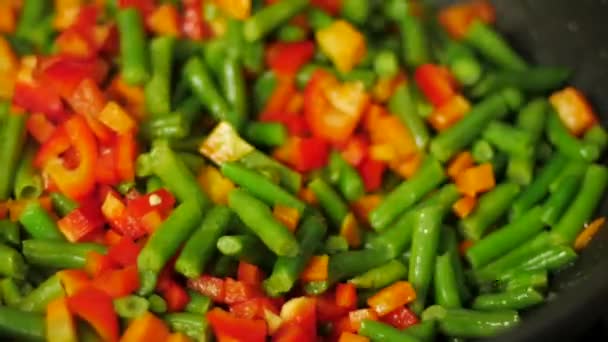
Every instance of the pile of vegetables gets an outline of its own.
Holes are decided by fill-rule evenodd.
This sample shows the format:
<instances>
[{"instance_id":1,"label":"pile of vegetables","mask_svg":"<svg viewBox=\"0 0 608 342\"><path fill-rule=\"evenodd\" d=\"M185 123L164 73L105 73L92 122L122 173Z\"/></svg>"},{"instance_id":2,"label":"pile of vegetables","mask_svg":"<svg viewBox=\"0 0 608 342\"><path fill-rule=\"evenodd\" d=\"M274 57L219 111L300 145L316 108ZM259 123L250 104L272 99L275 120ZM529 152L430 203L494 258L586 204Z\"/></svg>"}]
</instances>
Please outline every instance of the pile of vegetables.
<instances>
[{"instance_id":1,"label":"pile of vegetables","mask_svg":"<svg viewBox=\"0 0 608 342\"><path fill-rule=\"evenodd\" d=\"M608 183L608 169L598 162L608 144L608 135L582 92L566 84L570 72L560 67L534 65L524 60L492 26L496 13L486 0L473 0L438 9L416 0L184 0L180 1L134 0L9 0L0 2L0 150L0 335L3 339L65 341L297 341L430 341L442 335L454 340L493 336L519 324L519 311L544 303L552 274L570 265L606 221L593 215Z\"/></svg>"}]
</instances>

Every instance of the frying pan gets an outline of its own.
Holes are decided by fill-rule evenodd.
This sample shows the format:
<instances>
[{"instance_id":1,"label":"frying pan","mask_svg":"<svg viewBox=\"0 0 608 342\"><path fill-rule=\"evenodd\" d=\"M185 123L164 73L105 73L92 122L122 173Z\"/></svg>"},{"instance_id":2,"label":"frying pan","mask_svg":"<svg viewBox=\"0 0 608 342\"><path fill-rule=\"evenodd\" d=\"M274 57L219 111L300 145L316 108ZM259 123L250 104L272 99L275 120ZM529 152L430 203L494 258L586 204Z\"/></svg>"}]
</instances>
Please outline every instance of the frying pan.
<instances>
[{"instance_id":1,"label":"frying pan","mask_svg":"<svg viewBox=\"0 0 608 342\"><path fill-rule=\"evenodd\" d=\"M573 71L572 84L589 96L603 124L608 125L608 0L493 0L497 10L498 28L521 54L529 60L538 64L570 67ZM608 321L608 229L603 229L583 252L575 264L552 277L548 303L523 314L523 322L519 327L491 341L572 341L583 340L606 341L608 337L607 327ZM608 198L605 197L597 215L608 215ZM592 330L603 319L603 330ZM451 3L456 1L434 0L439 5Z\"/></svg>"}]
</instances>

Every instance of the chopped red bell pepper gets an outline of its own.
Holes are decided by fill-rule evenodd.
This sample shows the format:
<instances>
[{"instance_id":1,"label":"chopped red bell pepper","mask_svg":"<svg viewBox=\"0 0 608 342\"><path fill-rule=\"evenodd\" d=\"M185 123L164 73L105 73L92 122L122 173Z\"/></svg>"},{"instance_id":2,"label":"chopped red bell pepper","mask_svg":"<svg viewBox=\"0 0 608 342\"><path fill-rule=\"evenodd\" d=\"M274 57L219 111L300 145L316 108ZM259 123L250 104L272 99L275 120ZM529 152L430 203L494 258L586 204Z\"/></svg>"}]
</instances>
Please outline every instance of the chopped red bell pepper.
<instances>
[{"instance_id":1,"label":"chopped red bell pepper","mask_svg":"<svg viewBox=\"0 0 608 342\"><path fill-rule=\"evenodd\" d=\"M169 191L164 188L162 188L148 194L141 196L129 201L127 207L128 212L135 217L142 217L146 214L157 209L163 216L168 216L173 209L176 202L175 197Z\"/></svg>"},{"instance_id":2,"label":"chopped red bell pepper","mask_svg":"<svg viewBox=\"0 0 608 342\"><path fill-rule=\"evenodd\" d=\"M104 292L93 287L87 287L67 299L70 311L89 323L104 341L118 341L119 333L119 325L118 318L114 310L112 298Z\"/></svg>"},{"instance_id":3,"label":"chopped red bell pepper","mask_svg":"<svg viewBox=\"0 0 608 342\"><path fill-rule=\"evenodd\" d=\"M124 267L136 264L138 256L142 248L139 244L136 244L129 236L123 236L117 244L113 245L108 251L107 256L116 263Z\"/></svg>"},{"instance_id":4,"label":"chopped red bell pepper","mask_svg":"<svg viewBox=\"0 0 608 342\"><path fill-rule=\"evenodd\" d=\"M373 309L367 308L366 309L362 309L351 311L348 316L352 332L356 332L358 331L363 320L378 320L378 315Z\"/></svg>"},{"instance_id":5,"label":"chopped red bell pepper","mask_svg":"<svg viewBox=\"0 0 608 342\"><path fill-rule=\"evenodd\" d=\"M103 228L105 222L98 206L90 201L86 201L84 204L73 210L57 222L60 231L61 231L68 241L73 242L83 241L84 240Z\"/></svg>"},{"instance_id":6,"label":"chopped red bell pepper","mask_svg":"<svg viewBox=\"0 0 608 342\"><path fill-rule=\"evenodd\" d=\"M329 152L329 146L325 140L313 137L301 138L295 150L294 161L294 166L298 171L305 172L324 167L327 163Z\"/></svg>"},{"instance_id":7,"label":"chopped red bell pepper","mask_svg":"<svg viewBox=\"0 0 608 342\"><path fill-rule=\"evenodd\" d=\"M290 323L283 323L280 327L275 333L272 337L272 342L312 342L317 340L313 336L302 327L296 324Z\"/></svg>"},{"instance_id":8,"label":"chopped red bell pepper","mask_svg":"<svg viewBox=\"0 0 608 342\"><path fill-rule=\"evenodd\" d=\"M254 320L238 318L219 308L214 308L205 315L212 328L215 335L219 341L239 341L262 342L266 341L267 330L266 323L262 320Z\"/></svg>"},{"instance_id":9,"label":"chopped red bell pepper","mask_svg":"<svg viewBox=\"0 0 608 342\"><path fill-rule=\"evenodd\" d=\"M427 99L437 108L444 104L454 96L457 92L456 81L450 73L448 69L442 66L431 64L424 64L417 68L414 76L417 84Z\"/></svg>"},{"instance_id":10,"label":"chopped red bell pepper","mask_svg":"<svg viewBox=\"0 0 608 342\"><path fill-rule=\"evenodd\" d=\"M287 105L292 98L297 92L293 75L277 75L278 83L274 89L271 95L267 100L262 113L261 117L265 117L265 113L282 113L286 111Z\"/></svg>"},{"instance_id":11,"label":"chopped red bell pepper","mask_svg":"<svg viewBox=\"0 0 608 342\"><path fill-rule=\"evenodd\" d=\"M58 271L57 275L62 286L67 296L71 296L77 293L86 287L90 286L91 282L89 275L85 271L77 269L63 269L65 270Z\"/></svg>"},{"instance_id":12,"label":"chopped red bell pepper","mask_svg":"<svg viewBox=\"0 0 608 342\"><path fill-rule=\"evenodd\" d=\"M117 177L121 181L133 181L135 178L135 162L137 155L137 144L134 132L118 135L115 141L114 153L115 161L115 169Z\"/></svg>"},{"instance_id":13,"label":"chopped red bell pepper","mask_svg":"<svg viewBox=\"0 0 608 342\"><path fill-rule=\"evenodd\" d=\"M341 12L342 4L342 0L311 0L311 5L313 6L321 9L332 15L336 15Z\"/></svg>"},{"instance_id":14,"label":"chopped red bell pepper","mask_svg":"<svg viewBox=\"0 0 608 342\"><path fill-rule=\"evenodd\" d=\"M361 83L350 83L340 84L334 76L326 71L320 69L315 72L305 88L304 95L304 111L307 122L314 136L333 142L337 143L346 141L353 133L359 122L369 101L369 95L365 91Z\"/></svg>"},{"instance_id":15,"label":"chopped red bell pepper","mask_svg":"<svg viewBox=\"0 0 608 342\"><path fill-rule=\"evenodd\" d=\"M415 313L413 313L407 306L403 306L396 309L381 318L382 321L393 326L394 327L401 330L405 329L419 322L419 320Z\"/></svg>"},{"instance_id":16,"label":"chopped red bell pepper","mask_svg":"<svg viewBox=\"0 0 608 342\"><path fill-rule=\"evenodd\" d=\"M108 256L95 251L90 251L87 255L85 264L84 269L91 277L96 277L106 272L117 269L118 265Z\"/></svg>"},{"instance_id":17,"label":"chopped red bell pepper","mask_svg":"<svg viewBox=\"0 0 608 342\"><path fill-rule=\"evenodd\" d=\"M341 155L348 163L354 167L361 165L364 160L368 155L369 144L368 140L366 136L362 134L354 134L341 148Z\"/></svg>"},{"instance_id":18,"label":"chopped red bell pepper","mask_svg":"<svg viewBox=\"0 0 608 342\"><path fill-rule=\"evenodd\" d=\"M282 318L285 325L295 325L301 327L305 333L310 337L306 340L316 341L317 311L316 299L308 297L297 297L291 299L284 304L281 309L280 316Z\"/></svg>"},{"instance_id":19,"label":"chopped red bell pepper","mask_svg":"<svg viewBox=\"0 0 608 342\"><path fill-rule=\"evenodd\" d=\"M240 261L238 266L237 275L238 280L245 283L256 287L260 287L264 278L264 274L262 270L258 266L242 261Z\"/></svg>"},{"instance_id":20,"label":"chopped red bell pepper","mask_svg":"<svg viewBox=\"0 0 608 342\"><path fill-rule=\"evenodd\" d=\"M333 321L344 316L349 311L345 308L336 305L335 294L331 293L327 293L316 297L317 314L318 320L322 322Z\"/></svg>"},{"instance_id":21,"label":"chopped red bell pepper","mask_svg":"<svg viewBox=\"0 0 608 342\"><path fill-rule=\"evenodd\" d=\"M354 285L349 283L339 283L336 288L336 304L341 307L349 309L354 309L357 304L357 296L356 289Z\"/></svg>"},{"instance_id":22,"label":"chopped red bell pepper","mask_svg":"<svg viewBox=\"0 0 608 342\"><path fill-rule=\"evenodd\" d=\"M237 281L229 277L225 279L224 285L225 293L224 302L227 304L234 304L246 301L250 299L258 297L262 295L261 291L253 286L244 282Z\"/></svg>"},{"instance_id":23,"label":"chopped red bell pepper","mask_svg":"<svg viewBox=\"0 0 608 342\"><path fill-rule=\"evenodd\" d=\"M202 0L182 0L183 13L182 18L182 31L185 36L190 39L195 40L202 40L206 35L206 31L205 24L203 20L203 13Z\"/></svg>"},{"instance_id":24,"label":"chopped red bell pepper","mask_svg":"<svg viewBox=\"0 0 608 342\"><path fill-rule=\"evenodd\" d=\"M119 179L117 173L115 169L116 153L114 147L114 143L109 144L111 145L100 144L99 149L99 155L97 161L97 166L95 172L96 176L95 176L98 183L108 185L115 185L119 183Z\"/></svg>"},{"instance_id":25,"label":"chopped red bell pepper","mask_svg":"<svg viewBox=\"0 0 608 342\"><path fill-rule=\"evenodd\" d=\"M252 319L265 319L265 310L268 310L278 315L279 311L273 301L268 298L264 297L258 297L236 304L230 305L230 312L237 317L241 318Z\"/></svg>"},{"instance_id":26,"label":"chopped red bell pepper","mask_svg":"<svg viewBox=\"0 0 608 342\"><path fill-rule=\"evenodd\" d=\"M312 58L315 52L315 44L311 41L303 41L301 42L279 42L271 44L266 51L266 62L268 66L278 74L289 75L293 75Z\"/></svg>"},{"instance_id":27,"label":"chopped red bell pepper","mask_svg":"<svg viewBox=\"0 0 608 342\"><path fill-rule=\"evenodd\" d=\"M167 308L168 312L178 312L183 310L189 302L190 298L186 290L179 284L175 281L170 281L159 290L162 296L167 303Z\"/></svg>"},{"instance_id":28,"label":"chopped red bell pepper","mask_svg":"<svg viewBox=\"0 0 608 342\"><path fill-rule=\"evenodd\" d=\"M367 192L371 192L379 189L382 184L383 174L387 167L385 163L380 161L375 160L368 157L363 160L363 162L359 165L358 170L364 182L365 187Z\"/></svg>"},{"instance_id":29,"label":"chopped red bell pepper","mask_svg":"<svg viewBox=\"0 0 608 342\"><path fill-rule=\"evenodd\" d=\"M98 139L103 143L110 144L113 140L114 133L97 119L98 114L102 111L105 105L106 101L104 94L93 80L87 78L79 84L67 100L74 111L79 114L85 117L88 125L93 131Z\"/></svg>"},{"instance_id":30,"label":"chopped red bell pepper","mask_svg":"<svg viewBox=\"0 0 608 342\"><path fill-rule=\"evenodd\" d=\"M49 117L53 122L60 122L66 119L65 108L58 94L48 87L36 82L30 83L19 81L17 81L14 88L13 100L13 104L20 107L29 112L38 112L43 113Z\"/></svg>"},{"instance_id":31,"label":"chopped red bell pepper","mask_svg":"<svg viewBox=\"0 0 608 342\"><path fill-rule=\"evenodd\" d=\"M287 130L290 135L299 136L303 136L307 134L309 130L307 123L303 115L298 113L280 112L265 112L260 116L259 120L265 122L277 122L283 124Z\"/></svg>"},{"instance_id":32,"label":"chopped red bell pepper","mask_svg":"<svg viewBox=\"0 0 608 342\"><path fill-rule=\"evenodd\" d=\"M39 143L41 144L48 140L52 135L56 127L44 114L40 113L34 113L29 116L26 124L27 130L32 137Z\"/></svg>"},{"instance_id":33,"label":"chopped red bell pepper","mask_svg":"<svg viewBox=\"0 0 608 342\"><path fill-rule=\"evenodd\" d=\"M93 279L93 286L103 291L113 298L118 298L126 296L136 291L139 287L139 276L136 265L132 265L120 270L111 270L102 273Z\"/></svg>"},{"instance_id":34,"label":"chopped red bell pepper","mask_svg":"<svg viewBox=\"0 0 608 342\"><path fill-rule=\"evenodd\" d=\"M53 57L45 63L40 73L40 80L45 86L49 87L58 93L65 99L69 99L72 94L82 81L88 78L97 83L102 82L106 77L108 70L107 64L101 60L96 58L91 58L85 59L69 57Z\"/></svg>"},{"instance_id":35,"label":"chopped red bell pepper","mask_svg":"<svg viewBox=\"0 0 608 342\"><path fill-rule=\"evenodd\" d=\"M187 285L189 288L209 297L216 303L220 303L224 302L225 296L226 290L225 292L224 280L220 278L204 275L196 279L189 279Z\"/></svg>"}]
</instances>

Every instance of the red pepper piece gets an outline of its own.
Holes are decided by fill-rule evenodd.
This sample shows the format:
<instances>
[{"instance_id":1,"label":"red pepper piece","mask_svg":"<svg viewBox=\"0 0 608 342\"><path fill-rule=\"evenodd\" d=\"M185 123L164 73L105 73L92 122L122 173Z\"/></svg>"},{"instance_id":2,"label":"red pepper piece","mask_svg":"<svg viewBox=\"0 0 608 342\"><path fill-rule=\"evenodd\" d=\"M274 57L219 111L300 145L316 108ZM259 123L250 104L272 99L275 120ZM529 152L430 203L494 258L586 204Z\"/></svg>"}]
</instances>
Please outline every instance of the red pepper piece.
<instances>
[{"instance_id":1,"label":"red pepper piece","mask_svg":"<svg viewBox=\"0 0 608 342\"><path fill-rule=\"evenodd\" d=\"M354 285L349 283L342 283L337 285L336 290L336 304L341 307L349 309L355 309L357 302L357 296L356 289Z\"/></svg>"},{"instance_id":2,"label":"red pepper piece","mask_svg":"<svg viewBox=\"0 0 608 342\"><path fill-rule=\"evenodd\" d=\"M341 10L342 4L342 0L311 0L311 5L321 9L325 11L329 14L334 16L338 14Z\"/></svg>"},{"instance_id":3,"label":"red pepper piece","mask_svg":"<svg viewBox=\"0 0 608 342\"><path fill-rule=\"evenodd\" d=\"M238 280L245 283L259 288L264 278L264 274L262 270L258 266L242 261L240 261L238 266L237 275Z\"/></svg>"},{"instance_id":4,"label":"red pepper piece","mask_svg":"<svg viewBox=\"0 0 608 342\"><path fill-rule=\"evenodd\" d=\"M112 259L107 256L95 251L90 251L87 255L84 269L90 276L95 277L99 276L101 274L118 268L118 266Z\"/></svg>"},{"instance_id":5,"label":"red pepper piece","mask_svg":"<svg viewBox=\"0 0 608 342\"><path fill-rule=\"evenodd\" d=\"M447 68L432 64L424 64L417 68L415 72L415 80L417 84L426 97L436 108L441 106L457 94L456 82Z\"/></svg>"},{"instance_id":6,"label":"red pepper piece","mask_svg":"<svg viewBox=\"0 0 608 342\"><path fill-rule=\"evenodd\" d=\"M206 33L205 25L203 19L202 0L182 0L183 15L182 18L182 31L185 36L190 39L195 40L201 40L205 37Z\"/></svg>"},{"instance_id":7,"label":"red pepper piece","mask_svg":"<svg viewBox=\"0 0 608 342\"><path fill-rule=\"evenodd\" d=\"M22 108L29 112L38 112L43 113L49 117L53 121L60 122L66 119L65 109L58 94L50 88L36 82L28 83L19 81L15 84L13 96L13 104Z\"/></svg>"},{"instance_id":8,"label":"red pepper piece","mask_svg":"<svg viewBox=\"0 0 608 342\"><path fill-rule=\"evenodd\" d=\"M362 177L365 185L366 191L369 192L374 191L379 189L382 183L383 175L387 165L383 162L372 159L368 157L363 160L363 162L359 165L358 170Z\"/></svg>"},{"instance_id":9,"label":"red pepper piece","mask_svg":"<svg viewBox=\"0 0 608 342\"><path fill-rule=\"evenodd\" d=\"M103 291L113 298L120 298L135 292L139 287L139 277L136 266L133 265L120 270L113 270L102 273L93 279L93 286Z\"/></svg>"},{"instance_id":10,"label":"red pepper piece","mask_svg":"<svg viewBox=\"0 0 608 342\"><path fill-rule=\"evenodd\" d=\"M119 325L118 318L113 308L112 298L104 292L93 287L89 287L80 291L67 299L70 311L89 323L104 341L118 341L119 333Z\"/></svg>"},{"instance_id":11,"label":"red pepper piece","mask_svg":"<svg viewBox=\"0 0 608 342\"><path fill-rule=\"evenodd\" d=\"M419 322L419 320L415 313L410 310L407 306L403 306L396 309L381 318L382 321L400 330L405 329Z\"/></svg>"},{"instance_id":12,"label":"red pepper piece","mask_svg":"<svg viewBox=\"0 0 608 342\"><path fill-rule=\"evenodd\" d=\"M116 154L114 146L101 145L99 148L99 155L97 161L97 166L95 171L96 177L97 182L101 184L111 185L115 185L119 183L119 179L115 168Z\"/></svg>"},{"instance_id":13,"label":"red pepper piece","mask_svg":"<svg viewBox=\"0 0 608 342\"><path fill-rule=\"evenodd\" d=\"M278 74L289 75L293 75L312 58L315 52L315 44L311 41L305 41L301 42L279 42L271 44L267 49L266 54L266 62L270 68Z\"/></svg>"},{"instance_id":14,"label":"red pepper piece","mask_svg":"<svg viewBox=\"0 0 608 342\"><path fill-rule=\"evenodd\" d=\"M81 241L91 236L102 228L105 222L99 208L96 204L87 201L84 204L73 210L57 222L59 228L68 241L73 242Z\"/></svg>"},{"instance_id":15,"label":"red pepper piece","mask_svg":"<svg viewBox=\"0 0 608 342\"><path fill-rule=\"evenodd\" d=\"M142 248L141 246L137 244L129 237L126 236L121 238L119 242L111 247L108 251L107 256L115 262L120 265L124 267L136 264L138 256Z\"/></svg>"},{"instance_id":16,"label":"red pepper piece","mask_svg":"<svg viewBox=\"0 0 608 342\"><path fill-rule=\"evenodd\" d=\"M164 216L168 215L172 210L175 204L175 198L167 189L162 188L143 196L140 196L128 202L127 209L129 213L135 217L140 218L152 211L157 210Z\"/></svg>"},{"instance_id":17,"label":"red pepper piece","mask_svg":"<svg viewBox=\"0 0 608 342\"><path fill-rule=\"evenodd\" d=\"M170 312L177 312L182 311L186 306L190 300L190 298L186 290L179 284L175 281L171 280L162 286L159 290L162 296L167 302L167 310Z\"/></svg>"},{"instance_id":18,"label":"red pepper piece","mask_svg":"<svg viewBox=\"0 0 608 342\"><path fill-rule=\"evenodd\" d=\"M309 130L307 123L303 115L298 113L280 112L264 112L260 117L260 121L267 122L277 122L283 124L288 131L289 135L298 136L303 136L307 134Z\"/></svg>"},{"instance_id":19,"label":"red pepper piece","mask_svg":"<svg viewBox=\"0 0 608 342\"><path fill-rule=\"evenodd\" d=\"M61 57L52 57L44 66L40 74L40 78L41 82L55 91L67 100L83 80L89 78L98 84L103 81L107 75L108 67L106 63L99 59L95 58L83 59L63 56Z\"/></svg>"},{"instance_id":20,"label":"red pepper piece","mask_svg":"<svg viewBox=\"0 0 608 342\"><path fill-rule=\"evenodd\" d=\"M227 304L234 304L246 301L250 299L255 298L261 296L260 291L253 286L240 281L237 281L229 277L225 279L224 288L225 286L225 295L224 302Z\"/></svg>"},{"instance_id":21,"label":"red pepper piece","mask_svg":"<svg viewBox=\"0 0 608 342\"><path fill-rule=\"evenodd\" d=\"M115 171L117 176L120 181L133 181L135 178L135 162L137 155L137 145L134 133L119 134L115 142L114 150L115 164Z\"/></svg>"},{"instance_id":22,"label":"red pepper piece","mask_svg":"<svg viewBox=\"0 0 608 342\"><path fill-rule=\"evenodd\" d=\"M224 302L225 296L225 291L224 280L220 278L204 275L196 279L189 279L187 285L189 288L209 297L216 303L220 303Z\"/></svg>"},{"instance_id":23,"label":"red pepper piece","mask_svg":"<svg viewBox=\"0 0 608 342\"><path fill-rule=\"evenodd\" d=\"M112 142L114 134L109 128L97 120L97 116L105 106L106 100L104 94L93 80L87 78L81 82L67 100L74 111L79 114L85 117L88 125L93 131L98 139L102 142L108 144Z\"/></svg>"},{"instance_id":24,"label":"red pepper piece","mask_svg":"<svg viewBox=\"0 0 608 342\"><path fill-rule=\"evenodd\" d=\"M236 341L265 342L267 333L266 323L262 320L254 320L238 318L219 308L215 308L207 313L206 317L212 328L215 336L218 338L218 341Z\"/></svg>"},{"instance_id":25,"label":"red pepper piece","mask_svg":"<svg viewBox=\"0 0 608 342\"><path fill-rule=\"evenodd\" d=\"M256 318L259 319L265 319L265 310L268 310L278 315L279 311L273 301L266 297L260 297L258 298L254 298L240 303L234 304L230 306L230 312L237 317L241 318L252 319Z\"/></svg>"}]
</instances>

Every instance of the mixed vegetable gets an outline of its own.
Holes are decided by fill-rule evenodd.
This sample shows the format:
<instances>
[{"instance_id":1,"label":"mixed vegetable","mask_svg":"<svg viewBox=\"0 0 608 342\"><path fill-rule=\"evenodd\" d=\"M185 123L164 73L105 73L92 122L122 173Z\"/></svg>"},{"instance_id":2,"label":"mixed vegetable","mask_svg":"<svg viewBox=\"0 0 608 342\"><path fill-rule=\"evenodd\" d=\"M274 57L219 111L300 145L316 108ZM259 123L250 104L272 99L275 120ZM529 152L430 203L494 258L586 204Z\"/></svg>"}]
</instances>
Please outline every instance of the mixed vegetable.
<instances>
[{"instance_id":1,"label":"mixed vegetable","mask_svg":"<svg viewBox=\"0 0 608 342\"><path fill-rule=\"evenodd\" d=\"M486 0L474 0L439 9L417 0L193 0L171 1L141 0L9 0L0 2L0 200L0 334L4 339L64 341L284 341L430 341L441 335L455 340L493 336L519 323L519 312L544 302L552 274L572 263L606 221L592 216L608 185L608 169L597 162L608 145L608 135L582 92L566 84L570 71L559 67L536 66L523 59L492 26L496 12Z\"/></svg>"}]
</instances>

